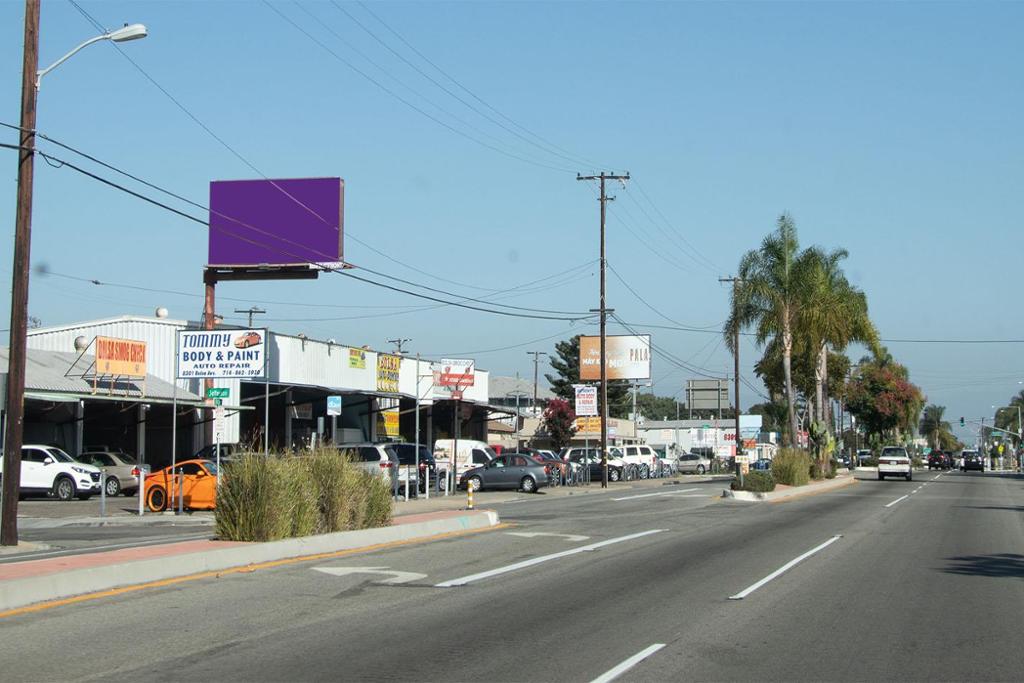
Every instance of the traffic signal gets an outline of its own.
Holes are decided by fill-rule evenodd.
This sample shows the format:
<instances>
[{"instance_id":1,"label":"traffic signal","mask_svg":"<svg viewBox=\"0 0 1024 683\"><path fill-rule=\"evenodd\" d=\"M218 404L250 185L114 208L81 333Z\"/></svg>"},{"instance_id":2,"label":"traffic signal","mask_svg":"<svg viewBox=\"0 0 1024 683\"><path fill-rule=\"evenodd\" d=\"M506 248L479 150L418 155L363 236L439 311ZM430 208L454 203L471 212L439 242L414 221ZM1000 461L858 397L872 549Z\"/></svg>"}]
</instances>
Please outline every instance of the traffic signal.
<instances>
[{"instance_id":1,"label":"traffic signal","mask_svg":"<svg viewBox=\"0 0 1024 683\"><path fill-rule=\"evenodd\" d=\"M963 426L965 425L965 421L964 417L960 417L960 425Z\"/></svg>"}]
</instances>

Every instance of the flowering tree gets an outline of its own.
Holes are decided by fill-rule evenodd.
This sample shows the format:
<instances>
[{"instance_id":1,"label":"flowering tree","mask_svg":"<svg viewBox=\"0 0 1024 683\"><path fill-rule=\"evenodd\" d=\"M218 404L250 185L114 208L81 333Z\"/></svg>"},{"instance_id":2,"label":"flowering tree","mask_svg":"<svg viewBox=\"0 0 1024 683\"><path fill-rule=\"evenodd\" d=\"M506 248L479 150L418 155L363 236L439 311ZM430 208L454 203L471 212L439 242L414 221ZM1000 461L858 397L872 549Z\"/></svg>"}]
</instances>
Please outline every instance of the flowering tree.
<instances>
[{"instance_id":1,"label":"flowering tree","mask_svg":"<svg viewBox=\"0 0 1024 683\"><path fill-rule=\"evenodd\" d=\"M553 447L557 451L569 444L575 432L573 426L576 416L568 401L563 399L552 399L548 403L542 417L542 426L549 436Z\"/></svg>"},{"instance_id":2,"label":"flowering tree","mask_svg":"<svg viewBox=\"0 0 1024 683\"><path fill-rule=\"evenodd\" d=\"M870 434L881 436L889 434L897 435L901 431L908 432L914 428L924 402L924 398L919 388L909 381L907 369L894 361L884 349L882 355L862 363L846 387L846 401L850 412L858 418Z\"/></svg>"}]
</instances>

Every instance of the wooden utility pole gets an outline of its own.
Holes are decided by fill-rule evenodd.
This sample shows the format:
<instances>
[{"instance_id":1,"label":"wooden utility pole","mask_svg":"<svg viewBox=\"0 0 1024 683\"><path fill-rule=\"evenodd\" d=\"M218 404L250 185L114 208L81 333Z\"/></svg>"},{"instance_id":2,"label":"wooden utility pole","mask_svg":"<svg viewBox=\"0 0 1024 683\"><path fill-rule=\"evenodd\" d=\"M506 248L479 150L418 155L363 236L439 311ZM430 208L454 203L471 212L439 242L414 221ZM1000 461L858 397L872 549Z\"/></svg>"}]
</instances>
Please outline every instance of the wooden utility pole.
<instances>
[{"instance_id":1,"label":"wooden utility pole","mask_svg":"<svg viewBox=\"0 0 1024 683\"><path fill-rule=\"evenodd\" d=\"M527 355L533 355L534 371L533 403L532 406L535 418L537 416L538 390L538 376L539 356L543 355L545 356L549 355L545 352L539 351L527 351Z\"/></svg>"},{"instance_id":2,"label":"wooden utility pole","mask_svg":"<svg viewBox=\"0 0 1024 683\"><path fill-rule=\"evenodd\" d=\"M17 515L23 438L28 306L35 142L40 9L40 0L26 0L25 9L23 65L18 160L18 171L14 254L12 273L12 291L9 332L8 380L6 407L6 437L4 445L2 496L2 511L0 515L0 545L14 546L18 544Z\"/></svg>"},{"instance_id":3,"label":"wooden utility pole","mask_svg":"<svg viewBox=\"0 0 1024 683\"><path fill-rule=\"evenodd\" d=\"M742 440L740 430L740 393L739 328L736 307L737 301L738 285L742 282L742 278L730 277L728 278L719 278L719 282L731 282L733 286L733 294L732 298L733 308L733 318L737 323L733 332L734 360L735 412L735 434L736 456L742 455ZM736 464L736 471L742 486L742 468L737 459Z\"/></svg>"},{"instance_id":4,"label":"wooden utility pole","mask_svg":"<svg viewBox=\"0 0 1024 683\"><path fill-rule=\"evenodd\" d=\"M394 339L385 340L390 344L394 344L396 347L396 354L401 355L404 353L402 348L405 343L412 341L412 339L408 338L398 338Z\"/></svg>"},{"instance_id":5,"label":"wooden utility pole","mask_svg":"<svg viewBox=\"0 0 1024 683\"><path fill-rule=\"evenodd\" d=\"M598 311L600 315L600 360L601 442L602 472L602 488L607 488L608 480L608 448L607 439L609 414L607 392L606 320L609 310L606 306L606 207L607 201L613 201L615 197L608 197L606 193L606 180L628 181L630 177L628 172L624 175L613 175L602 172L598 175L585 176L577 175L577 181L600 180L600 307Z\"/></svg>"}]
</instances>

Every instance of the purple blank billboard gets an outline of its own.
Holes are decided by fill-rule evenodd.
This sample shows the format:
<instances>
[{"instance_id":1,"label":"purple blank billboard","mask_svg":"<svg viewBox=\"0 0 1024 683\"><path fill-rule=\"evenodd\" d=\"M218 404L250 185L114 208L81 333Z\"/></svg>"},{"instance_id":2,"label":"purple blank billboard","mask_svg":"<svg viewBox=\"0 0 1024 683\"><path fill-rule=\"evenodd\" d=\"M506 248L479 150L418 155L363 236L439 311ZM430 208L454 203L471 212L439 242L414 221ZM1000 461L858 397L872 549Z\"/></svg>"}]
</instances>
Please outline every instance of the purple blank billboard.
<instances>
[{"instance_id":1,"label":"purple blank billboard","mask_svg":"<svg viewBox=\"0 0 1024 683\"><path fill-rule=\"evenodd\" d=\"M340 178L291 179L215 181L210 182L210 202L208 254L208 266L296 265L314 263L340 263L343 259L344 180Z\"/></svg>"}]
</instances>

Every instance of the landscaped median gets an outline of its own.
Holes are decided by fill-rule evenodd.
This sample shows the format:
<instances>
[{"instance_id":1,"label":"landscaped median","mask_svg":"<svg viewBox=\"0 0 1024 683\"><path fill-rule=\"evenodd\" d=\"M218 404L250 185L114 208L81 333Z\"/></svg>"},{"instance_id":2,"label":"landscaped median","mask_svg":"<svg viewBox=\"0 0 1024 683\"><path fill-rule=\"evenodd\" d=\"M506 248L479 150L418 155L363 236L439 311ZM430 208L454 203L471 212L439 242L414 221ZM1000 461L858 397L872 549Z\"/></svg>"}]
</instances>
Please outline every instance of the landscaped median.
<instances>
[{"instance_id":1,"label":"landscaped median","mask_svg":"<svg viewBox=\"0 0 1024 683\"><path fill-rule=\"evenodd\" d=\"M837 476L838 462L832 461L830 467L825 467L822 461L812 457L810 453L799 449L782 449L772 461L770 470L752 471L745 476L742 485L738 479L733 481L731 487L723 492L722 497L748 501L767 501L787 499L797 496L824 492L850 485L856 481L850 472Z\"/></svg>"}]
</instances>

